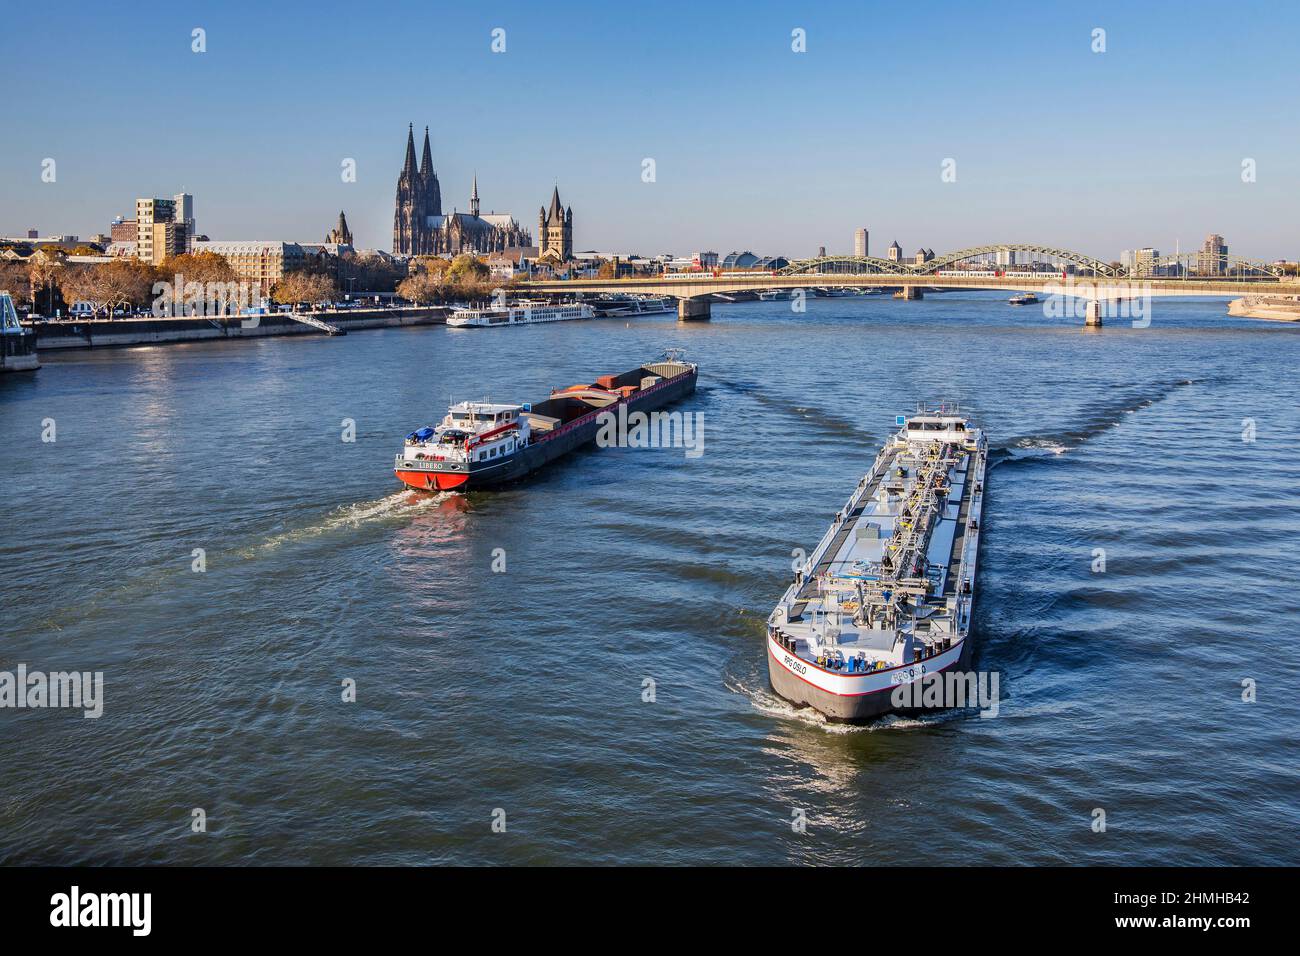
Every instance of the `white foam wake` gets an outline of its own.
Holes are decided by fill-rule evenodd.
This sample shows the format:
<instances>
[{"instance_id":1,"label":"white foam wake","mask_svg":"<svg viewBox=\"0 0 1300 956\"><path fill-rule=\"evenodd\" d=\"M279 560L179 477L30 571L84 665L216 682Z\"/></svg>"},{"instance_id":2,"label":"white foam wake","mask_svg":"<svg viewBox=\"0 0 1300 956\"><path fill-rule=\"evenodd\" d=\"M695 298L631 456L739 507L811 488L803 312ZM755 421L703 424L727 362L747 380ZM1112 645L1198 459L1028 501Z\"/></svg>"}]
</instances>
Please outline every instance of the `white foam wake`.
<instances>
[{"instance_id":1,"label":"white foam wake","mask_svg":"<svg viewBox=\"0 0 1300 956\"><path fill-rule=\"evenodd\" d=\"M792 720L831 734L846 734L894 730L903 730L930 727L943 721L951 712L941 712L921 718L907 717L890 714L866 724L849 724L832 721L811 707L798 707L766 688L751 688L738 679L728 677L723 681L727 689L746 697L754 708L765 715Z\"/></svg>"},{"instance_id":2,"label":"white foam wake","mask_svg":"<svg viewBox=\"0 0 1300 956\"><path fill-rule=\"evenodd\" d=\"M451 491L432 493L407 490L396 492L376 501L358 502L342 506L318 520L301 527L289 529L270 536L252 549L246 549L244 553L246 557L288 544L310 539L345 528L356 528L368 523L400 517L432 507L457 493Z\"/></svg>"}]
</instances>

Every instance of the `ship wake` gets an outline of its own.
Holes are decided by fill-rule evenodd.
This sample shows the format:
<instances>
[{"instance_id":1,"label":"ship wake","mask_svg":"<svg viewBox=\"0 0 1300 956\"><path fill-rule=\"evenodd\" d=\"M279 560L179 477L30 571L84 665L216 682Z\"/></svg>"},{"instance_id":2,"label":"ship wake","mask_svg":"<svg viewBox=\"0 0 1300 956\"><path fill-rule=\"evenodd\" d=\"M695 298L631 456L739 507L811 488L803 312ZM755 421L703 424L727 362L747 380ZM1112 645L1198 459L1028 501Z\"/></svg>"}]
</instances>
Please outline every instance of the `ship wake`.
<instances>
[{"instance_id":1,"label":"ship wake","mask_svg":"<svg viewBox=\"0 0 1300 956\"><path fill-rule=\"evenodd\" d=\"M1085 411L1079 423L1073 427L1045 435L1014 436L1002 447L990 450L990 467L1003 461L1042 458L1053 458L1067 453L1121 425L1129 415L1135 414L1164 400L1181 388L1199 383L1194 380L1180 380L1170 382L1154 383L1142 393L1099 404Z\"/></svg>"},{"instance_id":2,"label":"ship wake","mask_svg":"<svg viewBox=\"0 0 1300 956\"><path fill-rule=\"evenodd\" d=\"M285 545L312 539L343 529L352 529L390 519L403 517L429 509L458 494L451 491L428 493L407 490L396 492L378 500L358 502L342 506L322 517L305 525L277 532L251 548L243 549L242 556L250 558Z\"/></svg>"},{"instance_id":3,"label":"ship wake","mask_svg":"<svg viewBox=\"0 0 1300 956\"><path fill-rule=\"evenodd\" d=\"M833 735L865 733L881 731L918 729L935 726L961 714L955 711L944 711L918 718L890 714L866 724L850 724L831 720L812 707L794 705L765 687L752 687L733 677L724 679L724 686L730 691L747 698L754 709L766 716L791 720Z\"/></svg>"}]
</instances>

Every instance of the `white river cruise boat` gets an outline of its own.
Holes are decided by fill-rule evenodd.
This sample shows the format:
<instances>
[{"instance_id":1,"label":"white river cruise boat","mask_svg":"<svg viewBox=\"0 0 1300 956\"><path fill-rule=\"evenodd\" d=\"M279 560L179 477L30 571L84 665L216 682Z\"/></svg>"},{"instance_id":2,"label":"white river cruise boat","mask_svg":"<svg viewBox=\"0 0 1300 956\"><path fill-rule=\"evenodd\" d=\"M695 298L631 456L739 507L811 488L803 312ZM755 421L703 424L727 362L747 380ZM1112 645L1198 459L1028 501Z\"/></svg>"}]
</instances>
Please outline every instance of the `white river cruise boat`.
<instances>
[{"instance_id":1,"label":"white river cruise boat","mask_svg":"<svg viewBox=\"0 0 1300 956\"><path fill-rule=\"evenodd\" d=\"M943 403L897 419L899 430L891 437L807 560L797 567L793 581L768 619L767 654L771 683L778 694L795 704L811 706L835 721L862 721L907 708L895 705L893 690L936 672L966 668L985 482L986 438L953 405ZM919 700L920 693L899 694L901 701Z\"/></svg>"},{"instance_id":2,"label":"white river cruise boat","mask_svg":"<svg viewBox=\"0 0 1300 956\"><path fill-rule=\"evenodd\" d=\"M525 300L502 307L456 309L447 319L447 326L460 328L471 327L495 327L588 319L596 315L589 305L581 303L552 304Z\"/></svg>"}]
</instances>

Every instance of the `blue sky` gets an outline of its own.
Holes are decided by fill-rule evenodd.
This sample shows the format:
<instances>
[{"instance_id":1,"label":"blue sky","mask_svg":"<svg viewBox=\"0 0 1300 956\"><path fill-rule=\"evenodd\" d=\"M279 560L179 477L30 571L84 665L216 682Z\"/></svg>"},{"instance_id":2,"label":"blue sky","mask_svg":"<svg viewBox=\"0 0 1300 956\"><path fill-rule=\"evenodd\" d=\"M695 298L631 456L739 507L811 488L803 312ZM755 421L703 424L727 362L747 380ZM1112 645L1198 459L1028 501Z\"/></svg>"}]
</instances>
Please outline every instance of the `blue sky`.
<instances>
[{"instance_id":1,"label":"blue sky","mask_svg":"<svg viewBox=\"0 0 1300 956\"><path fill-rule=\"evenodd\" d=\"M477 172L484 210L510 211L531 229L555 182L574 209L577 247L648 254L741 248L793 256L851 250L853 229L868 226L875 254L896 237L909 253L922 244L939 251L988 242L1038 241L1115 259L1125 247L1192 248L1211 230L1224 234L1233 253L1267 258L1300 257L1300 125L1296 116L1300 6L1245 3L912 3L736 4L235 2L95 4L7 4L0 50L10 74L5 149L0 152L0 234L99 233L115 214L130 215L137 196L193 192L200 230L215 238L320 240L343 208L361 246L390 247L395 183L408 122L430 126L445 207L467 208L471 174ZM207 53L190 52L194 27L207 30ZM506 53L491 53L491 30L506 30ZM342 159L356 159L357 182L341 182ZM41 161L57 161L57 182L41 183ZM941 162L956 159L957 182L941 182ZM794 28L806 30L807 53L790 50ZM1106 53L1092 53L1092 30L1106 29ZM1244 158L1256 160L1257 182L1240 181ZM640 179L646 157L656 160L656 182Z\"/></svg>"}]
</instances>

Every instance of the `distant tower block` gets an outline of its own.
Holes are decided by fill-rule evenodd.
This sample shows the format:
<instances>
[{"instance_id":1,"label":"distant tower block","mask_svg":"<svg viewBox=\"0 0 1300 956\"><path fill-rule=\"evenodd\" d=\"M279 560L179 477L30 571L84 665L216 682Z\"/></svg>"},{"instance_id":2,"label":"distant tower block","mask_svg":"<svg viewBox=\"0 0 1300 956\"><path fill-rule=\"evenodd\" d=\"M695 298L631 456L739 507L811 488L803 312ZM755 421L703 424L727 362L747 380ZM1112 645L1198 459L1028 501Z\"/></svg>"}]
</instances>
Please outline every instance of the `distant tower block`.
<instances>
[{"instance_id":1,"label":"distant tower block","mask_svg":"<svg viewBox=\"0 0 1300 956\"><path fill-rule=\"evenodd\" d=\"M855 257L869 257L869 234L867 228L860 228L855 231L854 238L854 253Z\"/></svg>"}]
</instances>

